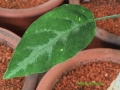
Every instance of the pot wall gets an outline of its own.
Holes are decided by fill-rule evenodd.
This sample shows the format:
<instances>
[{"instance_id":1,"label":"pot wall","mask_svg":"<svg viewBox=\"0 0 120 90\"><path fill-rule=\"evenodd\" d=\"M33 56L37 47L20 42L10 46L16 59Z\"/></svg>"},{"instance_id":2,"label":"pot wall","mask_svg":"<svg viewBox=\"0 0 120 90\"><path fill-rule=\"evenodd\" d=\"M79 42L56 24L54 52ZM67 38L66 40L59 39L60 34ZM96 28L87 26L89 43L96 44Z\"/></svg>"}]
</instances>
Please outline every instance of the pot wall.
<instances>
[{"instance_id":1,"label":"pot wall","mask_svg":"<svg viewBox=\"0 0 120 90\"><path fill-rule=\"evenodd\" d=\"M57 82L64 72L71 70L73 67L79 65L91 62L95 62L100 60L103 61L111 61L117 63L119 63L120 65L120 51L118 50L110 49L106 49L100 48L98 49L91 49L79 52L77 55L65 62L57 65L50 69L45 75L40 82L36 90L52 90L52 89L54 86L56 82ZM60 68L61 67L63 68Z\"/></svg>"},{"instance_id":2,"label":"pot wall","mask_svg":"<svg viewBox=\"0 0 120 90\"><path fill-rule=\"evenodd\" d=\"M80 4L80 0L69 0L69 4L78 4L79 5Z\"/></svg>"},{"instance_id":3,"label":"pot wall","mask_svg":"<svg viewBox=\"0 0 120 90\"><path fill-rule=\"evenodd\" d=\"M0 24L4 24L2 23L7 24L14 25L22 28L26 28L25 29L34 21L40 16L49 11L60 5L65 0L49 0L49 1L41 5L34 7L26 9L10 9L0 8Z\"/></svg>"},{"instance_id":4,"label":"pot wall","mask_svg":"<svg viewBox=\"0 0 120 90\"><path fill-rule=\"evenodd\" d=\"M114 34L112 34L108 32L105 30L101 29L97 27L96 31L96 35L95 36L100 39L106 42L111 43L117 45L119 45L120 47L120 36L118 36Z\"/></svg>"},{"instance_id":5,"label":"pot wall","mask_svg":"<svg viewBox=\"0 0 120 90\"><path fill-rule=\"evenodd\" d=\"M4 42L11 46L14 50L15 48L19 42L21 38L19 36L8 30L0 27L0 42L3 42L4 44Z\"/></svg>"}]
</instances>

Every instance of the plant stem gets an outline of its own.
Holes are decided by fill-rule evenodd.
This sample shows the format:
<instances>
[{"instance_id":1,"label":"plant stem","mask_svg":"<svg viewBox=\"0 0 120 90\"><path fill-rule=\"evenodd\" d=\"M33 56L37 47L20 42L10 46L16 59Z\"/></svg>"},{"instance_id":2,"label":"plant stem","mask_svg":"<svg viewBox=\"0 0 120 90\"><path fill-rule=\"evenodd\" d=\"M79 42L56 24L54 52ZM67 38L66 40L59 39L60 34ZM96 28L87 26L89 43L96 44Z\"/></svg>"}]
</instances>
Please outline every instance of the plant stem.
<instances>
[{"instance_id":1,"label":"plant stem","mask_svg":"<svg viewBox=\"0 0 120 90\"><path fill-rule=\"evenodd\" d=\"M116 15L107 16L99 18L94 19L95 21L108 19L111 18L116 18L120 17L120 14L114 14Z\"/></svg>"}]
</instances>

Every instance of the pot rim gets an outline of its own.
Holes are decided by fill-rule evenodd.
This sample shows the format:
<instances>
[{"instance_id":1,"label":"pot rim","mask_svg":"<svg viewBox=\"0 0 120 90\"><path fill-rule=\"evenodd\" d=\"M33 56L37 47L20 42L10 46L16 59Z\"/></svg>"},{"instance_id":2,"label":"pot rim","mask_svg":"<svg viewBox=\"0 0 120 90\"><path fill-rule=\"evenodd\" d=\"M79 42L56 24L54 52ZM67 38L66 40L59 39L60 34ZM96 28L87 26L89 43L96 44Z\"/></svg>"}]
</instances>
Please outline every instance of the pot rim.
<instances>
[{"instance_id":1,"label":"pot rim","mask_svg":"<svg viewBox=\"0 0 120 90\"><path fill-rule=\"evenodd\" d=\"M40 15L50 10L51 10L61 4L64 0L48 0L48 1L40 5L34 7L23 9L14 9L0 8L0 16L9 17L13 18L17 17L15 18L20 17L27 17L25 18L31 17L37 15L35 16Z\"/></svg>"},{"instance_id":2,"label":"pot rim","mask_svg":"<svg viewBox=\"0 0 120 90\"><path fill-rule=\"evenodd\" d=\"M96 27L96 32L95 36L100 39L107 42L117 45L120 45L120 41L119 43L120 39L120 36L114 35L116 34L109 33L109 32L98 27Z\"/></svg>"},{"instance_id":3,"label":"pot rim","mask_svg":"<svg viewBox=\"0 0 120 90\"><path fill-rule=\"evenodd\" d=\"M116 63L120 63L120 51L118 50L107 48L96 48L98 49L93 49L85 50L80 52L76 55L70 59L63 63L58 64L50 69L45 75L42 79L38 85L36 90L52 90L52 89L57 81L58 81L61 76L62 74L63 76L63 73L71 69L72 69L72 67L82 64L88 63L92 61L92 62L101 61L99 60L106 61L111 61ZM63 68L60 68L61 67Z\"/></svg>"},{"instance_id":4,"label":"pot rim","mask_svg":"<svg viewBox=\"0 0 120 90\"><path fill-rule=\"evenodd\" d=\"M9 45L14 49L15 49L19 42L21 38L16 34L4 28L0 27L0 42L1 42L5 43Z\"/></svg>"}]
</instances>

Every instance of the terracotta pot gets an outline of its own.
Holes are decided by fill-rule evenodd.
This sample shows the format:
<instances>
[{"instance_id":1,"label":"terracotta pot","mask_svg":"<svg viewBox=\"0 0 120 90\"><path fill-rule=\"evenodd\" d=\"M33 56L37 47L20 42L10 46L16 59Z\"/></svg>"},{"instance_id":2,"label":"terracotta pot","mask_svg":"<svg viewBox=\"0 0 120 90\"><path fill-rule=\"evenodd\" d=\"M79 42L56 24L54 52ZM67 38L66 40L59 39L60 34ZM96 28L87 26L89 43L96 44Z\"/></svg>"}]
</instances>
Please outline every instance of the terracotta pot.
<instances>
[{"instance_id":1,"label":"terracotta pot","mask_svg":"<svg viewBox=\"0 0 120 90\"><path fill-rule=\"evenodd\" d=\"M15 49L21 38L19 36L8 30L0 27L0 42L5 43L9 45L14 49ZM38 74L34 74L36 75L30 75L25 78L25 82L22 90L35 90L36 89L32 89L36 87L35 85L37 85L38 76L41 76ZM28 87L27 85L28 89L26 88L24 89L24 86L26 86L26 81L29 82ZM32 86L29 86L30 85Z\"/></svg>"},{"instance_id":2,"label":"terracotta pot","mask_svg":"<svg viewBox=\"0 0 120 90\"><path fill-rule=\"evenodd\" d=\"M40 73L42 74L36 74L28 75L25 79L24 85L22 89L23 90L36 90L36 88L40 80L41 80L45 73Z\"/></svg>"},{"instance_id":3,"label":"terracotta pot","mask_svg":"<svg viewBox=\"0 0 120 90\"><path fill-rule=\"evenodd\" d=\"M69 0L69 4L78 4L79 5L80 4L80 0Z\"/></svg>"},{"instance_id":4,"label":"terracotta pot","mask_svg":"<svg viewBox=\"0 0 120 90\"><path fill-rule=\"evenodd\" d=\"M117 45L119 45L120 47L120 36L118 36L114 34L110 33L105 30L101 29L97 27L96 35L95 36L100 39L106 42L111 43Z\"/></svg>"},{"instance_id":5,"label":"terracotta pot","mask_svg":"<svg viewBox=\"0 0 120 90\"><path fill-rule=\"evenodd\" d=\"M118 36L114 34L110 33L105 30L101 29L102 28L97 27L96 31L96 35L95 36L101 40L112 44L119 45L120 45L120 36ZM80 0L69 0L69 3L72 4L80 4ZM91 0L82 0L84 1L88 1L89 2Z\"/></svg>"},{"instance_id":6,"label":"terracotta pot","mask_svg":"<svg viewBox=\"0 0 120 90\"><path fill-rule=\"evenodd\" d=\"M19 36L8 30L0 27L0 42L1 42L5 43L9 45L10 45L14 50L15 48L19 42L21 38Z\"/></svg>"},{"instance_id":7,"label":"terracotta pot","mask_svg":"<svg viewBox=\"0 0 120 90\"><path fill-rule=\"evenodd\" d=\"M49 1L41 5L34 7L26 9L10 9L0 8L0 24L8 24L17 26L22 28L26 28L25 29L34 21L40 16L49 11L60 5L65 0L47 0Z\"/></svg>"},{"instance_id":8,"label":"terracotta pot","mask_svg":"<svg viewBox=\"0 0 120 90\"><path fill-rule=\"evenodd\" d=\"M64 73L70 70L75 66L82 65L80 64L85 64L91 62L96 62L100 60L101 61L111 61L115 63L119 63L120 65L120 51L118 50L110 49L106 49L100 48L98 49L91 49L79 52L77 55L63 63L57 65L50 69L45 75L40 82L36 90L52 90L57 81L59 81L59 79L63 74Z\"/></svg>"},{"instance_id":9,"label":"terracotta pot","mask_svg":"<svg viewBox=\"0 0 120 90\"><path fill-rule=\"evenodd\" d=\"M0 27L0 41L1 43L5 43L9 45L11 47L13 48L11 49L15 49L19 42L21 38L19 36L8 30Z\"/></svg>"}]
</instances>

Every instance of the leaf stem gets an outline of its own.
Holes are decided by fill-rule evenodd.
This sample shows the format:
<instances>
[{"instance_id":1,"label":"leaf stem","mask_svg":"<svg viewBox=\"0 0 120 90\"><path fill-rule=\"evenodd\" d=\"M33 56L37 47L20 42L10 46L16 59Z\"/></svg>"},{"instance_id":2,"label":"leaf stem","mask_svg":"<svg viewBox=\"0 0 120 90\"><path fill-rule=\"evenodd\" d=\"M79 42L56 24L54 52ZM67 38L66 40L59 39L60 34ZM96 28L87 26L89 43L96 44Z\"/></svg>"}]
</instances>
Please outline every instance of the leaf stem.
<instances>
[{"instance_id":1,"label":"leaf stem","mask_svg":"<svg viewBox=\"0 0 120 90\"><path fill-rule=\"evenodd\" d=\"M116 15L107 16L99 18L94 19L95 21L108 19L111 18L116 18L120 17L120 14L114 14Z\"/></svg>"}]
</instances>

